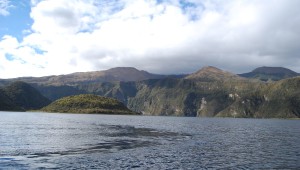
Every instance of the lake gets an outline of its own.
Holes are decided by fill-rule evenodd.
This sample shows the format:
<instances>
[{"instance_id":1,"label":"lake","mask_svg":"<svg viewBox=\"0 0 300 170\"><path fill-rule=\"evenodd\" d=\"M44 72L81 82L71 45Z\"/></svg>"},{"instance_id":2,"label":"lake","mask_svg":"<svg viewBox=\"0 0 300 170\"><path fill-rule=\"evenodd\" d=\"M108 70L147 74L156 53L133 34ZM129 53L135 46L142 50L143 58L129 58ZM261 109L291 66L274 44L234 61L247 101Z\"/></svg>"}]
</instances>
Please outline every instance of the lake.
<instances>
[{"instance_id":1,"label":"lake","mask_svg":"<svg viewBox=\"0 0 300 170\"><path fill-rule=\"evenodd\" d=\"M206 118L184 117L133 116L105 115L62 114L48 113L34 113L0 112L0 169L41 169L45 168L54 169L300 169L300 120L263 119Z\"/></svg>"}]
</instances>

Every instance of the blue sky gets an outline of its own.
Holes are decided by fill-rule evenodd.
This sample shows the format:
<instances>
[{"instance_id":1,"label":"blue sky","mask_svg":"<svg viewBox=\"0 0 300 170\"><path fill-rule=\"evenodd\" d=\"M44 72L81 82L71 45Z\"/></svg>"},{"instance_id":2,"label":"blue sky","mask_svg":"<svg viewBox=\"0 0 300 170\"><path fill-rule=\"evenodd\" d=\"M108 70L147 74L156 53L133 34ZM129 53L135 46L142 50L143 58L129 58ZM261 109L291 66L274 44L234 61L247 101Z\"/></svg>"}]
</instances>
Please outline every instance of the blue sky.
<instances>
[{"instance_id":1,"label":"blue sky","mask_svg":"<svg viewBox=\"0 0 300 170\"><path fill-rule=\"evenodd\" d=\"M235 73L247 72L259 66L280 66L289 68L300 73L300 12L298 8L300 4L299 0L164 0L42 0L0 0L0 78L7 78L25 76L41 76L77 72L102 70L122 66L133 67L155 73L166 74L192 73L204 66L211 65Z\"/></svg>"},{"instance_id":2,"label":"blue sky","mask_svg":"<svg viewBox=\"0 0 300 170\"><path fill-rule=\"evenodd\" d=\"M32 20L30 17L30 1L28 0L12 0L14 1L9 1L9 6L7 10L8 10L9 14L5 15L7 16L0 15L0 21L1 25L0 32L0 37L2 37L5 35L13 35L19 39L20 40L22 40L24 33L25 30L30 30L30 28L32 24Z\"/></svg>"}]
</instances>

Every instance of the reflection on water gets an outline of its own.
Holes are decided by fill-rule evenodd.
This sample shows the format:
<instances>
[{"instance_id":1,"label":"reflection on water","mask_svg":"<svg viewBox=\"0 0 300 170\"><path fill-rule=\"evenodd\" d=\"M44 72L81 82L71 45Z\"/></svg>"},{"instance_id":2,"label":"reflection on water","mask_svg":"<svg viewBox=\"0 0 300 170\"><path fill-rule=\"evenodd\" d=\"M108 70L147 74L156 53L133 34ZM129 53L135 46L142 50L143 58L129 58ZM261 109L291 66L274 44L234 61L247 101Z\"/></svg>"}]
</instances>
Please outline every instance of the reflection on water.
<instances>
[{"instance_id":1,"label":"reflection on water","mask_svg":"<svg viewBox=\"0 0 300 170\"><path fill-rule=\"evenodd\" d=\"M156 138L163 138L167 140L178 140L184 137L188 137L188 134L180 134L172 132L156 131L155 129L147 128L136 128L132 126L108 125L98 125L99 135L103 137L113 137L117 139L112 139L103 142L84 145L79 148L75 148L67 150L61 151L34 153L30 153L30 154L22 152L17 151L15 155L12 154L11 156L25 156L28 158L32 158L53 156L57 156L77 154L87 154L97 152L113 152L122 150L127 149L131 149L141 147L153 146L161 144L155 140L149 140ZM111 129L103 132L99 129ZM11 158L4 158L1 160L11 160ZM52 129L57 131L57 128ZM134 137L136 139L130 139ZM72 129L71 127L67 129Z\"/></svg>"},{"instance_id":2,"label":"reflection on water","mask_svg":"<svg viewBox=\"0 0 300 170\"><path fill-rule=\"evenodd\" d=\"M163 138L170 139L174 140L176 138L180 138L184 136L191 136L188 134L181 134L173 132L163 131L158 131L154 129L148 128L137 128L133 126L127 126L129 125L124 126L118 125L102 125L105 127L109 129L108 133L100 133L100 135L111 137L122 137L141 138L146 138L144 137L153 138Z\"/></svg>"},{"instance_id":3,"label":"reflection on water","mask_svg":"<svg viewBox=\"0 0 300 170\"><path fill-rule=\"evenodd\" d=\"M210 119L166 117L122 116L96 115L81 115L34 113L12 113L0 112L0 169L41 169L45 168L62 169L187 169L216 169L220 168L231 169L299 169L300 148L299 144L300 124L298 120L266 120L244 119Z\"/></svg>"},{"instance_id":4,"label":"reflection on water","mask_svg":"<svg viewBox=\"0 0 300 170\"><path fill-rule=\"evenodd\" d=\"M88 154L96 152L104 152L117 151L125 149L130 149L139 147L143 147L148 146L153 144L155 144L147 141L129 140L115 140L115 141L99 143L89 146L78 149L72 149L64 151L52 152L35 153L28 155L22 155L25 156L28 158L37 158L41 157L58 156L68 155L77 154Z\"/></svg>"}]
</instances>

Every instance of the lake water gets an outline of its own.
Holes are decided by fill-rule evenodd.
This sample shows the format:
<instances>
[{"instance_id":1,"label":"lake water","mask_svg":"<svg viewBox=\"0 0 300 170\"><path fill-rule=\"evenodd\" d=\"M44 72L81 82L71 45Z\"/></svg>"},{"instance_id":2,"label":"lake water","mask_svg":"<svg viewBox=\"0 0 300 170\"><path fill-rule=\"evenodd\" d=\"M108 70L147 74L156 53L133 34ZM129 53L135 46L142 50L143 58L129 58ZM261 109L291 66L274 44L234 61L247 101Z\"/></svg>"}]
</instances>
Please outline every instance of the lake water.
<instances>
[{"instance_id":1,"label":"lake water","mask_svg":"<svg viewBox=\"0 0 300 170\"><path fill-rule=\"evenodd\" d=\"M0 169L41 169L45 168L62 169L300 169L300 120L259 119L202 118L188 117L164 117L97 115L67 114L33 113L0 112Z\"/></svg>"}]
</instances>

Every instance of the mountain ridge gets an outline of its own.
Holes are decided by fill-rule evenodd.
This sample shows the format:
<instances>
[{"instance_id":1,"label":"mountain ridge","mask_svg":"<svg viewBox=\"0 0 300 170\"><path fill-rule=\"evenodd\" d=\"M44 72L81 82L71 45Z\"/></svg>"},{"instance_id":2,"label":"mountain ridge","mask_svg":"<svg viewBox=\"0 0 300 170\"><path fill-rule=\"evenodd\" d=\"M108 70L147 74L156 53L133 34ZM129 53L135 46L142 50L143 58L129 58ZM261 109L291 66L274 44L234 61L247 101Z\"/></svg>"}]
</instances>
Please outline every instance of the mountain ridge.
<instances>
[{"instance_id":1,"label":"mountain ridge","mask_svg":"<svg viewBox=\"0 0 300 170\"><path fill-rule=\"evenodd\" d=\"M196 72L189 75L184 78L186 79L190 79L206 81L211 81L215 80L222 81L234 79L240 79L242 78L233 73L226 71L220 69L212 66L205 66Z\"/></svg>"},{"instance_id":2,"label":"mountain ridge","mask_svg":"<svg viewBox=\"0 0 300 170\"><path fill-rule=\"evenodd\" d=\"M71 85L93 83L112 82L125 81L123 82L134 81L141 81L151 79L176 78L181 78L198 80L205 81L216 81L214 80L222 81L230 79L230 80L247 78L248 79L257 79L263 81L271 80L273 81L277 81L285 78L289 78L299 76L300 74L286 68L280 67L259 67L248 73L236 74L226 71L220 69L212 66L206 66L193 73L189 74L167 75L149 73L149 72L143 70L139 70L133 67L117 67L106 70L99 71L83 72L78 72L69 74L61 75L57 75L38 77L23 77L8 79L0 79L0 86L7 85L12 82L17 81L21 81L32 84L55 85L59 86L64 85Z\"/></svg>"},{"instance_id":3,"label":"mountain ridge","mask_svg":"<svg viewBox=\"0 0 300 170\"><path fill-rule=\"evenodd\" d=\"M284 79L289 78L300 76L300 74L289 69L282 67L272 67L262 66L264 67L259 67L250 72L241 74L239 74L239 76L247 78L253 78L258 79L263 81L267 81L271 80L272 81L276 81Z\"/></svg>"},{"instance_id":4,"label":"mountain ridge","mask_svg":"<svg viewBox=\"0 0 300 170\"><path fill-rule=\"evenodd\" d=\"M154 79L167 77L167 75L163 75L153 74L146 71L135 69L137 68L129 67L117 67L106 70L100 71L83 72L79 72L63 75L58 75L39 77L22 77L10 79L2 79L0 83L2 82L2 84L7 84L7 82L18 81L23 81L27 83L36 84L59 85L66 85L66 84L70 85L78 83L94 83L105 82L128 81L139 81L149 79Z\"/></svg>"},{"instance_id":5,"label":"mountain ridge","mask_svg":"<svg viewBox=\"0 0 300 170\"><path fill-rule=\"evenodd\" d=\"M300 117L300 77L294 77L272 82L266 82L251 78L243 78L229 72L213 67L209 66L201 69L196 72L182 78L168 77L135 81L125 81L97 82L93 81L68 83L48 84L32 84L40 93L53 101L66 96L85 94L93 94L117 99L133 111L147 115L193 116L206 117L213 117L217 116L224 117L241 117L264 118L295 118ZM120 68L115 69L120 71Z\"/></svg>"}]
</instances>

